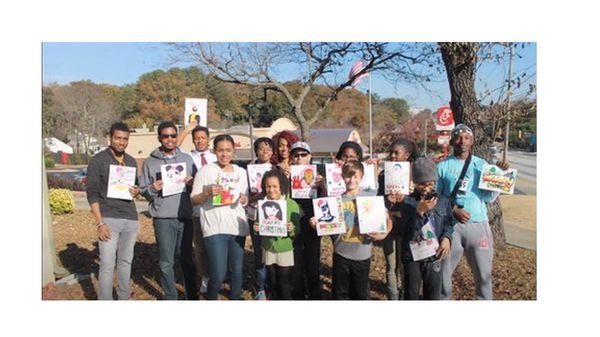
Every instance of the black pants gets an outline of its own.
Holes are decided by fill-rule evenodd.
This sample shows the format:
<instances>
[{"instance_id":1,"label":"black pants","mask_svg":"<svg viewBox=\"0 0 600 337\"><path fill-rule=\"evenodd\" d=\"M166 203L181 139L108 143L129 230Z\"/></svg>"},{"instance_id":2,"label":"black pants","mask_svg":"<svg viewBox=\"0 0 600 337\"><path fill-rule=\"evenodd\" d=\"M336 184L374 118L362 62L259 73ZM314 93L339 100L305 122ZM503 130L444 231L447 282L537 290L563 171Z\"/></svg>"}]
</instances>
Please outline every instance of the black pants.
<instances>
[{"instance_id":1,"label":"black pants","mask_svg":"<svg viewBox=\"0 0 600 337\"><path fill-rule=\"evenodd\" d=\"M291 291L291 281L292 267L283 267L273 264L266 267L269 279L271 299L278 300L292 300Z\"/></svg>"},{"instance_id":2,"label":"black pants","mask_svg":"<svg viewBox=\"0 0 600 337\"><path fill-rule=\"evenodd\" d=\"M418 300L421 284L423 288L423 299L428 300L440 300L441 294L441 261L437 260L432 261L404 262L404 272L405 276L404 289L404 299L409 300Z\"/></svg>"},{"instance_id":3,"label":"black pants","mask_svg":"<svg viewBox=\"0 0 600 337\"><path fill-rule=\"evenodd\" d=\"M356 261L344 258L343 256L334 253L333 260L333 278L334 298L338 300L369 300L369 275L371 260L370 258L362 261Z\"/></svg>"},{"instance_id":4,"label":"black pants","mask_svg":"<svg viewBox=\"0 0 600 337\"><path fill-rule=\"evenodd\" d=\"M294 239L294 255L293 280L293 291L292 296L294 300L306 300L306 285L308 285L309 300L322 300L320 273L320 261L321 239L313 229L302 225L300 234Z\"/></svg>"},{"instance_id":5,"label":"black pants","mask_svg":"<svg viewBox=\"0 0 600 337\"><path fill-rule=\"evenodd\" d=\"M183 219L184 225L184 229L182 237L181 250L181 264L187 297L188 300L196 300L199 298L196 280L196 270L193 256L194 254L192 245L193 239L193 223L192 219Z\"/></svg>"}]
</instances>

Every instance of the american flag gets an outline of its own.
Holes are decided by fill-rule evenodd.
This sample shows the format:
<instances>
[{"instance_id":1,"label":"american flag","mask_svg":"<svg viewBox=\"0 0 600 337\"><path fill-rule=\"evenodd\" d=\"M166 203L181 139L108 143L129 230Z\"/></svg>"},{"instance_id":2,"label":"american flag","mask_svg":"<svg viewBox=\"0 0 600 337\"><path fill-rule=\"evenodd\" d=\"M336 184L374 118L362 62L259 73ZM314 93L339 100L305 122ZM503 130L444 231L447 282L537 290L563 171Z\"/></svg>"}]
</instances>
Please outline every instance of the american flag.
<instances>
[{"instance_id":1,"label":"american flag","mask_svg":"<svg viewBox=\"0 0 600 337\"><path fill-rule=\"evenodd\" d=\"M353 65L350 71L349 75L349 79L350 79L357 74L362 70L365 68L367 62L364 60L357 60ZM351 85L354 88L359 85L360 82L362 78L369 76L369 72L366 72L355 78Z\"/></svg>"}]
</instances>

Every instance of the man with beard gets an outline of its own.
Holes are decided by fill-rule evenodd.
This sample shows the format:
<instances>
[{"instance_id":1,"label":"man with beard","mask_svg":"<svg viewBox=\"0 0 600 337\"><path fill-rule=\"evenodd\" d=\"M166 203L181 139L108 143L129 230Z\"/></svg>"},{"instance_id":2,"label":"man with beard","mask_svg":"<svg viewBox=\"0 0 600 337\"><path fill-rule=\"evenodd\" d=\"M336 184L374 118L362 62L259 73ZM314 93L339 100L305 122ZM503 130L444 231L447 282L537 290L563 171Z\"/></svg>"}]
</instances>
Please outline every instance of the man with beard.
<instances>
[{"instance_id":1,"label":"man with beard","mask_svg":"<svg viewBox=\"0 0 600 337\"><path fill-rule=\"evenodd\" d=\"M454 151L452 155L438 165L438 177L437 188L440 193L449 198L452 206L454 218L458 221L454 227L450 257L442 261L442 299L450 299L452 290L452 275L464 252L474 276L477 299L492 300L492 275L493 239L488 220L486 203L494 202L499 193L483 190L478 187L483 165L488 164L485 160L473 155L474 137L473 131L464 124L459 124L452 130L450 143ZM504 170L510 168L507 162L499 162L495 164Z\"/></svg>"},{"instance_id":2,"label":"man with beard","mask_svg":"<svg viewBox=\"0 0 600 337\"><path fill-rule=\"evenodd\" d=\"M87 197L95 221L99 242L100 259L99 274L99 300L113 300L113 276L116 263L118 282L117 295L119 300L127 300L131 297L130 281L131 265L139 227L138 217L134 200L126 200L107 197L109 174L111 165L117 165L136 168L136 160L125 152L129 138L129 129L127 125L121 122L112 124L109 134L109 147L95 155L91 160L87 168L88 180L86 191ZM136 186L132 186L128 189L132 197L138 196L140 189Z\"/></svg>"}]
</instances>

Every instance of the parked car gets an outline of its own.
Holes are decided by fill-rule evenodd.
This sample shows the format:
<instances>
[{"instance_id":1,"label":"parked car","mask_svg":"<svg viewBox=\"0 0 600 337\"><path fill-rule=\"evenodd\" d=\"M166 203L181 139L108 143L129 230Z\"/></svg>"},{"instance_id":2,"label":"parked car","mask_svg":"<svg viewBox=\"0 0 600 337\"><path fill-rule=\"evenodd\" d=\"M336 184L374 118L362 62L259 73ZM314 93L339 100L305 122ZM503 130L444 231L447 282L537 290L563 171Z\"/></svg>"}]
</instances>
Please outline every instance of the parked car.
<instances>
[{"instance_id":1,"label":"parked car","mask_svg":"<svg viewBox=\"0 0 600 337\"><path fill-rule=\"evenodd\" d=\"M76 173L74 176L74 180L81 183L85 185L87 185L87 168L84 168Z\"/></svg>"}]
</instances>

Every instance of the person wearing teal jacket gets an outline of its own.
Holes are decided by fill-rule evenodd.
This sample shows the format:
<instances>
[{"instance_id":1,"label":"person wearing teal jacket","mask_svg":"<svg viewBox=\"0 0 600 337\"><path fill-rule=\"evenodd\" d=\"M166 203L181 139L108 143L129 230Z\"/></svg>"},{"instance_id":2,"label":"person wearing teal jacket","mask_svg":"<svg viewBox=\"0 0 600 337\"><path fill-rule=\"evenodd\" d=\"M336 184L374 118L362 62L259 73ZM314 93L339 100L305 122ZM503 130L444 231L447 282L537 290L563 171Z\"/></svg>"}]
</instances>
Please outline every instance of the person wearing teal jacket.
<instances>
[{"instance_id":1,"label":"person wearing teal jacket","mask_svg":"<svg viewBox=\"0 0 600 337\"><path fill-rule=\"evenodd\" d=\"M275 201L280 200L286 200L287 235L282 237L278 236L263 236L261 240L262 256L264 264L266 265L270 288L269 294L271 299L282 300L291 300L291 280L292 268L294 264L294 253L293 238L299 234L300 226L301 211L297 203L292 199L287 196L288 188L287 178L281 170L270 170L263 176L262 185L263 194L265 194L264 202L258 211L262 218L267 218L282 219L282 211L279 206ZM253 227L254 232L259 232L260 228L259 221Z\"/></svg>"}]
</instances>

